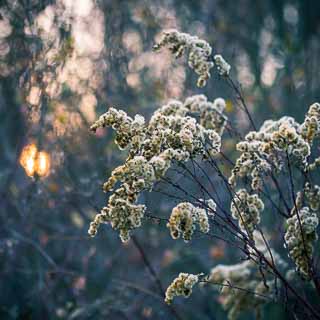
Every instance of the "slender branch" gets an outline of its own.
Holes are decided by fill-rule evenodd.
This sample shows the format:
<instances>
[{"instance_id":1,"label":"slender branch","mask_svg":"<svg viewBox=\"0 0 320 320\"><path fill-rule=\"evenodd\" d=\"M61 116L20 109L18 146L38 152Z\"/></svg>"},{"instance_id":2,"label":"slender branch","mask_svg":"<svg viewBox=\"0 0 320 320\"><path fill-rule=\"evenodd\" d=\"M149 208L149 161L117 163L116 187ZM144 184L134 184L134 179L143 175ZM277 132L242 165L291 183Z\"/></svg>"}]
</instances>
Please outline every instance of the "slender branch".
<instances>
[{"instance_id":1,"label":"slender branch","mask_svg":"<svg viewBox=\"0 0 320 320\"><path fill-rule=\"evenodd\" d=\"M243 106L249 120L251 124L251 125L256 132L257 130L255 124L252 118L245 101L243 96L240 90L236 84L234 82L231 77L228 76L227 79L236 93L238 98L241 102Z\"/></svg>"},{"instance_id":2,"label":"slender branch","mask_svg":"<svg viewBox=\"0 0 320 320\"><path fill-rule=\"evenodd\" d=\"M154 280L160 292L163 297L165 296L165 291L162 285L161 281L157 275L157 274L149 260L142 246L138 240L137 237L133 236L131 237L133 242L133 243L139 252L145 265L147 268L151 276ZM176 319L181 320L183 319L172 305L168 305L168 307L172 314Z\"/></svg>"}]
</instances>

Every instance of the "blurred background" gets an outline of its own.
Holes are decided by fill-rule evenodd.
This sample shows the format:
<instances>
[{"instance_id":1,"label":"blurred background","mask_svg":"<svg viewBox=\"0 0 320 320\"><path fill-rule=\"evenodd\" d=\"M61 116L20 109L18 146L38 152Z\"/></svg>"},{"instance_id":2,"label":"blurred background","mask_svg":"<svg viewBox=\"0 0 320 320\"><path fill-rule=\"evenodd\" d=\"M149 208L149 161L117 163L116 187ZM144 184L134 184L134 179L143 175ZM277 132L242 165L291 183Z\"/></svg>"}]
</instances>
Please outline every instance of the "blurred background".
<instances>
[{"instance_id":1,"label":"blurred background","mask_svg":"<svg viewBox=\"0 0 320 320\"><path fill-rule=\"evenodd\" d=\"M266 119L287 115L302 119L310 104L320 98L320 2L315 0L211 1L143 0L124 1L120 0L0 0L0 292L0 319L176 319L171 309L164 305L159 283L165 288L179 272L208 272L215 264L240 262L240 258L222 242L198 236L189 244L171 239L164 223L150 219L136 232L134 241L122 245L117 233L108 226L103 226L95 239L87 237L88 223L106 201L102 186L110 171L124 160L125 154L119 152L112 142L112 130L99 130L96 135L89 133L89 125L111 105L120 108L132 115L139 113L148 118L154 110L172 98L184 100L188 95L203 93L211 100L220 97L226 98L228 115L241 132L250 129L246 117L236 106L235 96L227 85L215 74L204 89L195 88L196 75L188 69L185 58L174 60L168 52L152 53L152 46L163 29L174 28L203 38L209 42L217 53L221 53L232 66L231 77L239 82L248 105L258 126ZM226 319L226 314L219 305L216 293L209 288L197 288L189 300L178 299L173 306L183 319ZM168 216L172 203L161 193L146 195L144 200L156 216ZM286 319L284 312L277 304L266 307L265 319ZM224 139L224 149L232 156L235 138L228 134ZM251 315L244 314L242 319L250 319ZM155 281L152 270L158 275Z\"/></svg>"}]
</instances>

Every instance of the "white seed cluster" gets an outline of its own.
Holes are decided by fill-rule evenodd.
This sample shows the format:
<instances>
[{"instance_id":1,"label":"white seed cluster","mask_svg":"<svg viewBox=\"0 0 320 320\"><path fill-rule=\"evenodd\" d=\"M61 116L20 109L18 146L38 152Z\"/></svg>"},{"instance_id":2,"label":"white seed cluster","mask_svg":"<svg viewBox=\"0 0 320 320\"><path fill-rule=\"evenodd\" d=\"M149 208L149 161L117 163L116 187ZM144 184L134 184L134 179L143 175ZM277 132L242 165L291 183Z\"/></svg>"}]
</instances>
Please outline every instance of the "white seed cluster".
<instances>
[{"instance_id":1,"label":"white seed cluster","mask_svg":"<svg viewBox=\"0 0 320 320\"><path fill-rule=\"evenodd\" d=\"M190 296L192 292L192 287L193 289L194 285L198 283L199 279L199 275L190 274L186 273L180 273L178 277L174 279L167 289L165 295L165 301L167 304L171 304L175 296L183 296L186 298Z\"/></svg>"},{"instance_id":2,"label":"white seed cluster","mask_svg":"<svg viewBox=\"0 0 320 320\"><path fill-rule=\"evenodd\" d=\"M306 183L304 191L305 193L306 200L310 208L314 211L319 211L320 207L320 186L316 185L311 185L310 183Z\"/></svg>"},{"instance_id":3,"label":"white seed cluster","mask_svg":"<svg viewBox=\"0 0 320 320\"><path fill-rule=\"evenodd\" d=\"M253 238L255 246L255 248L261 252L265 258L265 259L269 261L271 265L275 264L278 268L279 269L283 269L287 268L287 262L283 260L279 253L274 250L274 249L270 247L270 237L266 231L267 230L261 230L261 232L257 230L256 229L253 233ZM256 254L255 250L251 247L248 248L248 250L254 257Z\"/></svg>"},{"instance_id":4,"label":"white seed cluster","mask_svg":"<svg viewBox=\"0 0 320 320\"><path fill-rule=\"evenodd\" d=\"M215 283L222 283L226 281L232 281L233 284L246 279L249 278L252 273L252 271L250 267L252 262L248 261L244 261L244 262L232 265L221 265L223 264L218 265L211 270L210 275L208 280Z\"/></svg>"},{"instance_id":5,"label":"white seed cluster","mask_svg":"<svg viewBox=\"0 0 320 320\"><path fill-rule=\"evenodd\" d=\"M315 138L319 136L320 128L320 103L314 103L310 107L302 124L297 123L294 118L285 116L276 121L272 120L268 120L264 122L259 131L253 131L248 133L243 141L239 142L236 147L241 153L234 166L228 181L231 186L235 188L239 180L244 179L250 179L252 190L259 191L262 189L263 177L274 170L280 171L288 158L305 171L309 171L314 170L320 162L317 158L312 164L308 164L308 159L311 153L311 149ZM246 201L248 193L244 188L238 192L244 200L243 205L235 196L231 209L234 218L238 219L242 230L247 225L248 232L252 233L256 225L260 220L259 212L263 209L263 202L260 200L256 203L257 207L251 204L251 208L246 208ZM236 207L242 207L240 215ZM317 199L313 199L313 205L316 206Z\"/></svg>"},{"instance_id":6,"label":"white seed cluster","mask_svg":"<svg viewBox=\"0 0 320 320\"><path fill-rule=\"evenodd\" d=\"M260 212L264 210L264 205L262 201L256 193L251 195L244 189L240 189L235 195L231 204L231 211L233 218L237 219L240 227L243 231L252 236L254 230L255 230L256 226L260 221Z\"/></svg>"},{"instance_id":7,"label":"white seed cluster","mask_svg":"<svg viewBox=\"0 0 320 320\"><path fill-rule=\"evenodd\" d=\"M291 217L287 221L287 229L285 235L285 242L290 256L294 261L298 270L302 276L308 279L310 275L310 263L313 252L313 244L317 239L316 229L319 223L319 220L316 212L315 212L308 207L297 208L298 210L294 207L291 213Z\"/></svg>"},{"instance_id":8,"label":"white seed cluster","mask_svg":"<svg viewBox=\"0 0 320 320\"><path fill-rule=\"evenodd\" d=\"M262 181L263 175L271 169L270 164L266 160L259 156L259 154L254 152L243 152L240 156L236 161L235 166L233 167L231 176L229 178L229 182L232 186L236 185L237 178L250 177L251 179L251 186L253 190L259 190L262 186ZM241 142L237 146L238 151L247 150L246 147L253 148L256 144L250 145L245 142Z\"/></svg>"},{"instance_id":9,"label":"white seed cluster","mask_svg":"<svg viewBox=\"0 0 320 320\"><path fill-rule=\"evenodd\" d=\"M305 119L304 123L302 124L300 128L301 134L304 139L310 143L312 143L312 142L315 137L319 137L320 133L320 105L319 103L315 103L310 106L310 107Z\"/></svg>"},{"instance_id":10,"label":"white seed cluster","mask_svg":"<svg viewBox=\"0 0 320 320\"><path fill-rule=\"evenodd\" d=\"M169 31L164 31L161 40L154 46L154 50L157 51L163 47L167 47L175 56L177 58L181 57L187 49L189 55L188 58L188 64L199 76L197 83L198 86L201 87L205 86L206 82L210 77L210 70L215 64L210 60L210 56L212 52L211 46L205 41L195 36L180 32L176 30L167 30Z\"/></svg>"},{"instance_id":11,"label":"white seed cluster","mask_svg":"<svg viewBox=\"0 0 320 320\"><path fill-rule=\"evenodd\" d=\"M96 234L100 223L110 223L113 228L119 231L122 241L129 240L131 230L140 226L146 207L137 203L139 195L145 190L150 191L154 183L164 176L174 161L186 162L192 157L201 156L206 157L208 151L212 156L220 152L221 140L225 118L222 112L225 104L223 99L216 99L214 103L208 102L206 96L195 96L187 99L184 103L174 100L155 111L147 125L144 118L138 115L133 119L123 111L111 108L104 114L90 127L93 132L101 127L110 126L116 131L115 141L121 150L127 147L129 155L124 165L120 166L113 170L110 177L103 186L105 192L113 191L108 201L108 205L96 217L91 224L88 232L92 237ZM200 227L204 230L207 217L205 209L204 214L198 212L197 217ZM191 114L197 111L199 115L199 123ZM116 184L121 185L114 191Z\"/></svg>"},{"instance_id":12,"label":"white seed cluster","mask_svg":"<svg viewBox=\"0 0 320 320\"><path fill-rule=\"evenodd\" d=\"M295 156L302 163L306 162L306 158L310 155L310 146L307 141L305 141L294 126L289 123L284 123L279 126L279 129L273 132L271 136L271 142L265 146L268 150L268 146L278 152L284 151L291 155Z\"/></svg>"},{"instance_id":13,"label":"white seed cluster","mask_svg":"<svg viewBox=\"0 0 320 320\"><path fill-rule=\"evenodd\" d=\"M200 198L199 201L199 202L204 208L206 212L209 217L214 218L215 216L217 206L216 202L212 199L205 200Z\"/></svg>"},{"instance_id":14,"label":"white seed cluster","mask_svg":"<svg viewBox=\"0 0 320 320\"><path fill-rule=\"evenodd\" d=\"M305 171L312 171L318 168L319 166L320 168L320 157L317 157L313 162L308 164L305 169Z\"/></svg>"},{"instance_id":15,"label":"white seed cluster","mask_svg":"<svg viewBox=\"0 0 320 320\"><path fill-rule=\"evenodd\" d=\"M237 150L241 152L241 156L237 159L236 164L229 179L229 183L235 187L238 178L248 177L251 178L251 185L252 189L257 190L261 187L263 175L270 171L272 167L279 170L281 169L283 162L283 158L288 155L296 160L301 167L306 167L307 159L311 151L311 147L309 141L305 140L301 130L305 124L299 125L293 118L285 116L277 121L270 120L266 120L258 132L254 131L250 132L246 135L245 140L237 143Z\"/></svg>"},{"instance_id":16,"label":"white seed cluster","mask_svg":"<svg viewBox=\"0 0 320 320\"><path fill-rule=\"evenodd\" d=\"M228 182L235 187L238 178L251 178L251 186L253 190L258 190L261 188L263 175L272 170L281 170L286 157L290 157L290 161L295 161L296 165L307 171L313 170L319 165L320 161L316 158L313 163L309 166L308 161L315 138L319 137L320 129L320 103L315 103L310 106L304 121L301 125L291 117L283 117L277 121L270 120L266 120L258 132L249 132L243 141L237 144L237 149L242 153L237 160ZM305 189L305 199L308 205L302 208L302 193L297 197L296 204L298 208L298 214L295 208L292 210L291 217L287 220L288 228L285 237L285 241L291 257L295 262L297 268L304 277L308 278L309 272L309 264L313 251L313 243L317 237L315 230L318 224L318 218L316 213L319 209L320 191L317 185L306 184ZM233 216L238 219L242 229L246 224L246 219L248 216L249 222L248 232L252 232L259 221L259 209L254 207L252 219L250 220L251 215L244 215L237 213L236 206L233 204L232 209ZM245 197L246 192L242 189L242 197ZM260 199L259 206L263 209L263 204ZM245 211L245 201L241 211ZM235 197L234 202L241 206Z\"/></svg>"},{"instance_id":17,"label":"white seed cluster","mask_svg":"<svg viewBox=\"0 0 320 320\"><path fill-rule=\"evenodd\" d=\"M275 283L272 276L272 272L268 266L266 272L262 275L258 264L252 260L248 260L246 261L232 265L218 265L212 269L208 278L208 282L218 286L221 285L221 289L220 293L221 299L218 300L227 311L228 309L228 319L232 320L237 319L241 312L244 311L255 310L258 315L261 309L261 308L267 301L266 297L272 298L272 294L275 288ZM267 246L264 239L267 235L263 238L260 232L254 230L253 235L253 239L255 243L255 247L260 251L269 262L277 267L282 269L287 267L286 263L277 252ZM254 249L250 252L254 255Z\"/></svg>"},{"instance_id":18,"label":"white seed cluster","mask_svg":"<svg viewBox=\"0 0 320 320\"><path fill-rule=\"evenodd\" d=\"M138 149L143 138L143 132L145 128L145 120L143 116L137 115L133 119L127 115L124 111L115 109L116 108L110 108L107 112L100 117L89 129L94 132L100 127L112 127L116 132L116 137L115 142L119 147L121 149L125 149L131 141Z\"/></svg>"},{"instance_id":19,"label":"white seed cluster","mask_svg":"<svg viewBox=\"0 0 320 320\"><path fill-rule=\"evenodd\" d=\"M210 229L209 221L208 216L205 209L203 208L196 207L192 204L188 202L184 202L179 204L173 209L167 226L170 230L171 235L173 239L177 239L181 237L187 242L191 240L193 233L198 223L200 231L204 233L208 233Z\"/></svg>"},{"instance_id":20,"label":"white seed cluster","mask_svg":"<svg viewBox=\"0 0 320 320\"><path fill-rule=\"evenodd\" d=\"M215 55L214 57L214 61L216 65L218 71L221 76L228 76L230 72L231 67L225 60L221 55Z\"/></svg>"},{"instance_id":21,"label":"white seed cluster","mask_svg":"<svg viewBox=\"0 0 320 320\"><path fill-rule=\"evenodd\" d=\"M221 137L225 128L227 121L227 117L223 112L225 111L226 103L224 99L220 98L215 99L213 103L207 100L207 97L204 95L195 95L186 99L185 104L185 108L192 113L199 114L200 118L200 124L207 129L211 129L218 133Z\"/></svg>"},{"instance_id":22,"label":"white seed cluster","mask_svg":"<svg viewBox=\"0 0 320 320\"><path fill-rule=\"evenodd\" d=\"M220 284L222 285L220 293L221 299L219 300L224 309L228 310L228 320L234 320L238 318L241 312L248 310L254 310L259 314L260 309L268 300L262 296L269 296L275 281L270 280L266 280L266 286L259 272L253 265L251 261L246 261L241 263L229 266L225 265L218 265L212 269L208 281L214 284ZM253 291L256 294L252 294Z\"/></svg>"},{"instance_id":23,"label":"white seed cluster","mask_svg":"<svg viewBox=\"0 0 320 320\"><path fill-rule=\"evenodd\" d=\"M214 67L214 63L211 58L212 50L211 46L205 41L195 36L192 36L186 33L182 33L174 29L170 30L164 31L161 39L154 47L154 50L157 51L166 46L175 56L177 58L181 57L186 50L188 53L188 61L189 67L197 73L199 77L197 83L198 87L204 87L207 81L210 77L210 69ZM221 55L216 55L214 58L218 68L218 72L222 75L228 75L230 70L230 65L223 59Z\"/></svg>"}]
</instances>

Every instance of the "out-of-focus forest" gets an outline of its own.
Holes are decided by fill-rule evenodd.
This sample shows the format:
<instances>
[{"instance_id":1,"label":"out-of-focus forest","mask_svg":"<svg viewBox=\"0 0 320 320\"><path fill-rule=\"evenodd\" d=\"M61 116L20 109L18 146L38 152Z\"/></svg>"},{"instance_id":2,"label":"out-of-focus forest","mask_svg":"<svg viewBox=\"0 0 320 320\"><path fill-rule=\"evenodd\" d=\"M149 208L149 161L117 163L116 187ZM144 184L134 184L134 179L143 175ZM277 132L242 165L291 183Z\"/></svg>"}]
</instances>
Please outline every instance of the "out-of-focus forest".
<instances>
[{"instance_id":1,"label":"out-of-focus forest","mask_svg":"<svg viewBox=\"0 0 320 320\"><path fill-rule=\"evenodd\" d=\"M90 222L106 201L101 186L112 169L123 161L124 155L116 152L111 129L99 129L95 135L89 132L90 125L110 106L117 106L132 115L139 113L148 118L154 110L172 98L183 99L192 94L204 93L211 99L218 97L226 98L228 115L244 133L249 126L247 119L236 107L236 98L228 86L214 74L204 89L195 87L196 75L186 67L184 58L175 61L168 52L153 53L152 47L163 29L174 28L203 38L232 65L231 74L240 84L249 109L259 126L265 119L276 119L283 115L293 116L301 120L309 105L320 98L320 2L315 0L212 1L142 0L127 1L115 0L0 0L0 306L0 319L174 319L171 310L164 303L161 287L165 288L179 272L208 270L217 264L229 262L238 255L221 241L198 236L190 243L171 240L164 223L148 218L144 227L134 232L134 239L122 245L117 234L108 226L103 226L95 239L86 234ZM183 319L226 319L226 315L219 304L216 293L206 288L199 288L189 300L179 299L174 306ZM165 215L171 206L163 194L146 194L143 200L157 216ZM265 319L289 319L281 305L269 304L265 311ZM233 136L228 136L223 147L232 154L234 147ZM245 313L241 319L253 319L252 315Z\"/></svg>"}]
</instances>

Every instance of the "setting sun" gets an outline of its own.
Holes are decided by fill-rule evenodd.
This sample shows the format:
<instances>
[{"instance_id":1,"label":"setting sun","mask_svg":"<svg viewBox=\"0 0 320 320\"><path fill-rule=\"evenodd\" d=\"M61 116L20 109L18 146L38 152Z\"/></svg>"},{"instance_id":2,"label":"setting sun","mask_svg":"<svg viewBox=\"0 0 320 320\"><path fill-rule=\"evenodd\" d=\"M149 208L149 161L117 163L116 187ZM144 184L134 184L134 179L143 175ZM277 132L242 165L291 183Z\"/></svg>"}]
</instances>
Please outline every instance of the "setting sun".
<instances>
[{"instance_id":1,"label":"setting sun","mask_svg":"<svg viewBox=\"0 0 320 320\"><path fill-rule=\"evenodd\" d=\"M30 177L37 175L41 177L47 176L49 174L50 168L50 156L47 152L43 151L38 152L37 148L35 144L29 144L23 148L20 158L20 162L21 166L25 169L26 174Z\"/></svg>"}]
</instances>

